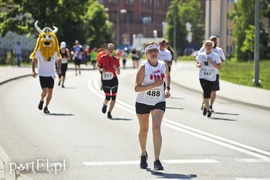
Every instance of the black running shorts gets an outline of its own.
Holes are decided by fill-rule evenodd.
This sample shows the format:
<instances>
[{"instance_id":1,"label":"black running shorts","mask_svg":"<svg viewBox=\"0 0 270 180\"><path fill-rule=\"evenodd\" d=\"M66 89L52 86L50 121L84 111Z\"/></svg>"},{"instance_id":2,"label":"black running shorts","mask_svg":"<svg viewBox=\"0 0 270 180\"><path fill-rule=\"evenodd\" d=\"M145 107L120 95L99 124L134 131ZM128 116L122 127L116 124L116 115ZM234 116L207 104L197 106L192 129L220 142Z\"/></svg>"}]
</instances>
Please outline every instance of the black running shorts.
<instances>
[{"instance_id":1,"label":"black running shorts","mask_svg":"<svg viewBox=\"0 0 270 180\"><path fill-rule=\"evenodd\" d=\"M136 102L135 106L136 108L136 113L139 114L149 114L150 112L151 111L155 109L159 109L165 112L166 106L166 102L164 101L162 102L160 102L154 105L148 105Z\"/></svg>"},{"instance_id":2,"label":"black running shorts","mask_svg":"<svg viewBox=\"0 0 270 180\"><path fill-rule=\"evenodd\" d=\"M39 76L40 84L40 85L42 89L45 88L53 89L54 85L54 81L53 77L45 77Z\"/></svg>"}]
</instances>

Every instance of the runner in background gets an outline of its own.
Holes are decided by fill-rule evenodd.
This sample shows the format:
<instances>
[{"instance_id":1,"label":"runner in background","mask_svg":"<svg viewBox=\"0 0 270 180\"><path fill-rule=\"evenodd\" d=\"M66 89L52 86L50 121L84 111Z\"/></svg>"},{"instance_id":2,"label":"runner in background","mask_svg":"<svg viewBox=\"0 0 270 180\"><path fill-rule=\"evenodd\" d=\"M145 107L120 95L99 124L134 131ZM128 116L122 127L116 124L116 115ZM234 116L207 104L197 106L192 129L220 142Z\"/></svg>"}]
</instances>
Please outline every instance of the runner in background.
<instances>
[{"instance_id":1,"label":"runner in background","mask_svg":"<svg viewBox=\"0 0 270 180\"><path fill-rule=\"evenodd\" d=\"M66 77L66 73L68 65L68 61L70 60L71 56L70 52L68 48L66 48L66 42L62 41L64 42L61 42L60 47L60 53L62 57L61 62L61 74L59 74L59 79L58 86L60 86L62 82L62 88L65 88L64 84L65 82Z\"/></svg>"},{"instance_id":2,"label":"runner in background","mask_svg":"<svg viewBox=\"0 0 270 180\"><path fill-rule=\"evenodd\" d=\"M107 46L107 54L102 56L98 61L96 67L101 73L102 77L102 80L103 90L105 94L105 97L102 109L103 114L107 112L107 117L107 118L112 119L112 117L111 113L115 105L116 98L118 89L118 80L117 75L121 74L120 73L120 64L118 59L114 56L113 57L114 49L114 45L110 42ZM108 112L107 111L107 107L109 104L109 108Z\"/></svg>"}]
</instances>

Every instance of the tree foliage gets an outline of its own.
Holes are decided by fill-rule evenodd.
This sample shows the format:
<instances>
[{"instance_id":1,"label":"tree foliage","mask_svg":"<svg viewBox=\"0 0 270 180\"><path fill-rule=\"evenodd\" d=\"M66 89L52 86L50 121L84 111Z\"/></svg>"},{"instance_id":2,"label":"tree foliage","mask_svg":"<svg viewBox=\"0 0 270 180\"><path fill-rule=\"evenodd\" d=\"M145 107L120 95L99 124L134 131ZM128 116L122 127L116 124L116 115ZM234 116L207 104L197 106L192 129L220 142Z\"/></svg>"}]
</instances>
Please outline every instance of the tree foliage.
<instances>
[{"instance_id":1,"label":"tree foliage","mask_svg":"<svg viewBox=\"0 0 270 180\"><path fill-rule=\"evenodd\" d=\"M46 1L34 0L8 0L10 1L1 2L0 21L0 35L3 36L9 31L11 31L20 34L26 34L32 35L37 33L34 27L34 23L37 19L39 21L38 25L42 28L46 26L50 27L55 26L59 28L57 34L59 41L65 41L69 44L73 44L75 40L79 40L81 44L88 43L92 43L100 47L102 41L110 41L112 33L110 32L111 24L106 22L107 18L103 5L98 4L97 0L50 0ZM100 29L102 33L98 38L93 29ZM90 19L96 21L102 17L103 19L97 23L90 25ZM97 12L97 8L100 13L88 13L93 11ZM89 36L95 36L94 38Z\"/></svg>"},{"instance_id":2,"label":"tree foliage","mask_svg":"<svg viewBox=\"0 0 270 180\"><path fill-rule=\"evenodd\" d=\"M191 44L197 48L200 48L202 44L202 40L204 39L204 32L205 34L204 28L204 24L205 24L203 16L202 17L203 14L200 1L196 0L190 0L185 2L181 5L180 9L181 15L182 13L183 20L186 24L188 21L191 25L191 29L192 37Z\"/></svg>"},{"instance_id":3,"label":"tree foliage","mask_svg":"<svg viewBox=\"0 0 270 180\"><path fill-rule=\"evenodd\" d=\"M176 24L175 22L176 28L176 49L178 53L182 54L184 49L187 45L188 44L187 37L188 33L186 28L186 24L188 21L191 25L192 40L191 43L194 47L200 47L203 38L204 32L204 22L202 16L201 5L199 1L195 0L186 1L178 0L173 0L170 5L166 16L166 20L168 23L167 32L166 30L167 37L171 43L172 45L174 41L174 20L176 20Z\"/></svg>"},{"instance_id":4,"label":"tree foliage","mask_svg":"<svg viewBox=\"0 0 270 180\"><path fill-rule=\"evenodd\" d=\"M234 28L232 32L234 38L235 44L235 55L238 60L243 61L247 61L253 58L253 54L250 53L253 52L254 45L255 44L250 41L254 41L254 33L255 11L255 0L238 0L232 13L230 16L234 19ZM260 24L260 57L262 58L266 58L267 54L267 39L268 34L262 26L262 24ZM260 19L261 19L268 16L269 19L269 0L261 0L260 5L261 3L260 10ZM261 4L265 4L264 6Z\"/></svg>"}]
</instances>

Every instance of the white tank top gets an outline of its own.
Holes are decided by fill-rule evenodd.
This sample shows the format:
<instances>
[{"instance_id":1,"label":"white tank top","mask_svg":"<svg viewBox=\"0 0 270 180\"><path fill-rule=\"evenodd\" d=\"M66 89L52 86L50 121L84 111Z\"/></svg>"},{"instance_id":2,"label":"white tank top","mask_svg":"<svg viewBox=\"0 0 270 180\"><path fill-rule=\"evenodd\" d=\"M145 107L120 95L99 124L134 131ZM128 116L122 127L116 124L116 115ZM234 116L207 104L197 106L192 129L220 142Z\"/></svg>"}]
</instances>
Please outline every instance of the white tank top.
<instances>
[{"instance_id":1,"label":"white tank top","mask_svg":"<svg viewBox=\"0 0 270 180\"><path fill-rule=\"evenodd\" d=\"M165 101L164 92L164 84L162 84L162 85L148 90L139 92L137 93L136 102L145 104L150 105L154 105L160 102L161 102ZM144 62L145 72L144 81L143 79L142 85L144 85L153 84L157 79L161 79L165 82L165 78L166 74L165 75L166 69L165 62L158 60L158 64L157 67L152 67L148 61Z\"/></svg>"}]
</instances>

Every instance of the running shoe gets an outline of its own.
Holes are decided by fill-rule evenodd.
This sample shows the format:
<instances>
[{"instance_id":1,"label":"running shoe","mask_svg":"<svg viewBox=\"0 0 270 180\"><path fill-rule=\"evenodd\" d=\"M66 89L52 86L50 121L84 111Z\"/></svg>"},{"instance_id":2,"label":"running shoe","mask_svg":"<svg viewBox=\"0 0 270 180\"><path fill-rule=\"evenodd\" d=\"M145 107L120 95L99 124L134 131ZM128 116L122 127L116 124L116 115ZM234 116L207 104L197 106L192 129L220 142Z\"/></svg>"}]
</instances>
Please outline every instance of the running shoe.
<instances>
[{"instance_id":1,"label":"running shoe","mask_svg":"<svg viewBox=\"0 0 270 180\"><path fill-rule=\"evenodd\" d=\"M107 118L112 119L112 117L111 112L108 112L107 114Z\"/></svg>"},{"instance_id":2,"label":"running shoe","mask_svg":"<svg viewBox=\"0 0 270 180\"><path fill-rule=\"evenodd\" d=\"M213 107L211 106L209 106L209 110L210 112L214 112Z\"/></svg>"},{"instance_id":3,"label":"running shoe","mask_svg":"<svg viewBox=\"0 0 270 180\"><path fill-rule=\"evenodd\" d=\"M47 107L45 107L43 111L45 114L49 114L50 113Z\"/></svg>"},{"instance_id":4,"label":"running shoe","mask_svg":"<svg viewBox=\"0 0 270 180\"><path fill-rule=\"evenodd\" d=\"M59 81L58 86L60 86L61 82L62 81Z\"/></svg>"},{"instance_id":5,"label":"running shoe","mask_svg":"<svg viewBox=\"0 0 270 180\"><path fill-rule=\"evenodd\" d=\"M42 110L44 101L40 101L38 107L39 110Z\"/></svg>"},{"instance_id":6,"label":"running shoe","mask_svg":"<svg viewBox=\"0 0 270 180\"><path fill-rule=\"evenodd\" d=\"M146 151L146 155L141 155L140 158L141 158L140 167L142 169L146 169L148 166L147 162L148 156L147 152Z\"/></svg>"},{"instance_id":7,"label":"running shoe","mask_svg":"<svg viewBox=\"0 0 270 180\"><path fill-rule=\"evenodd\" d=\"M62 88L66 88L65 87L62 83Z\"/></svg>"},{"instance_id":8,"label":"running shoe","mask_svg":"<svg viewBox=\"0 0 270 180\"><path fill-rule=\"evenodd\" d=\"M154 170L164 170L164 168L159 160L155 160L157 161L154 161Z\"/></svg>"},{"instance_id":9,"label":"running shoe","mask_svg":"<svg viewBox=\"0 0 270 180\"><path fill-rule=\"evenodd\" d=\"M107 107L107 105L103 104L102 111L104 113L106 113Z\"/></svg>"},{"instance_id":10,"label":"running shoe","mask_svg":"<svg viewBox=\"0 0 270 180\"><path fill-rule=\"evenodd\" d=\"M211 117L212 114L211 111L208 111L207 117L209 117L207 118Z\"/></svg>"},{"instance_id":11,"label":"running shoe","mask_svg":"<svg viewBox=\"0 0 270 180\"><path fill-rule=\"evenodd\" d=\"M203 110L204 106L204 101L201 106L201 110Z\"/></svg>"},{"instance_id":12,"label":"running shoe","mask_svg":"<svg viewBox=\"0 0 270 180\"><path fill-rule=\"evenodd\" d=\"M204 117L207 113L207 110L204 106L203 111L203 112Z\"/></svg>"}]
</instances>

